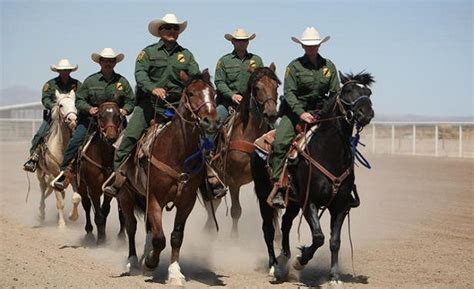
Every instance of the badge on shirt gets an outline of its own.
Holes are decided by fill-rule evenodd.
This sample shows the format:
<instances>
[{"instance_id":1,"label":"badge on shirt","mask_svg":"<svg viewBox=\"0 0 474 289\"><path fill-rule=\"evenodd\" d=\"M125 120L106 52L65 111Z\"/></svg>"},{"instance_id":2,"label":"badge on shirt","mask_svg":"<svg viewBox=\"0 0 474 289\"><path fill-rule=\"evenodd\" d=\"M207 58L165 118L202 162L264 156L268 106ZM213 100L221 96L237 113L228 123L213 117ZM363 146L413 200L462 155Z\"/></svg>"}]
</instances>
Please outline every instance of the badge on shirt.
<instances>
[{"instance_id":1,"label":"badge on shirt","mask_svg":"<svg viewBox=\"0 0 474 289\"><path fill-rule=\"evenodd\" d=\"M329 78L331 76L331 72L329 68L327 67L323 67L322 73L324 77Z\"/></svg>"},{"instance_id":2,"label":"badge on shirt","mask_svg":"<svg viewBox=\"0 0 474 289\"><path fill-rule=\"evenodd\" d=\"M121 82L117 82L116 85L116 89L120 91L124 90L123 89L123 86Z\"/></svg>"},{"instance_id":3,"label":"badge on shirt","mask_svg":"<svg viewBox=\"0 0 474 289\"><path fill-rule=\"evenodd\" d=\"M146 54L145 51L141 51L138 56L137 58L137 62L143 60Z\"/></svg>"},{"instance_id":4,"label":"badge on shirt","mask_svg":"<svg viewBox=\"0 0 474 289\"><path fill-rule=\"evenodd\" d=\"M249 67L252 68L256 68L256 61L252 59L251 61L250 59Z\"/></svg>"},{"instance_id":5,"label":"badge on shirt","mask_svg":"<svg viewBox=\"0 0 474 289\"><path fill-rule=\"evenodd\" d=\"M43 92L47 92L49 88L49 83L46 83L43 88Z\"/></svg>"},{"instance_id":6,"label":"badge on shirt","mask_svg":"<svg viewBox=\"0 0 474 289\"><path fill-rule=\"evenodd\" d=\"M184 54L182 53L178 53L176 57L177 61L181 63L184 63L186 61L185 58Z\"/></svg>"}]
</instances>

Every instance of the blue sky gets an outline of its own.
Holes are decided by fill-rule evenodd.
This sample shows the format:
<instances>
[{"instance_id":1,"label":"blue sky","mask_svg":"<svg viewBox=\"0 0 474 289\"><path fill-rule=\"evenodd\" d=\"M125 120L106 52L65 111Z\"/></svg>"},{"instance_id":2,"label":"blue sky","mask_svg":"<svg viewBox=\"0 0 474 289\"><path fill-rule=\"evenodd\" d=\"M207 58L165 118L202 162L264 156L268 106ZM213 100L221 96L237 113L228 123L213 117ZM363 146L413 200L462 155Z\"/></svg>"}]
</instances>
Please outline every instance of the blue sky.
<instances>
[{"instance_id":1,"label":"blue sky","mask_svg":"<svg viewBox=\"0 0 474 289\"><path fill-rule=\"evenodd\" d=\"M100 69L90 58L90 54L108 46L125 54L125 60L116 66L116 70L134 84L134 62L141 49L158 40L147 31L148 22L172 11L181 20L188 20L188 27L179 39L179 43L192 51L201 68L209 68L212 75L218 58L232 50L231 44L222 37L240 26L258 35L251 43L249 50L261 56L266 64L276 62L278 75L282 78L286 65L293 59L303 54L302 48L290 40L291 35L299 37L307 26L315 26L323 36L330 35L332 39L321 46L320 53L334 62L339 70L346 72L358 72L364 70L373 74L377 81L372 92L376 114L414 114L432 116L474 116L473 88L473 5L471 0L415 1L398 0L358 1L335 0L329 1L247 1L156 1L87 1L0 0L1 18L1 76L0 89L16 86L24 86L38 91L38 100L43 82L57 75L48 69L61 58L68 58L80 67L72 76L81 80Z\"/></svg>"}]
</instances>

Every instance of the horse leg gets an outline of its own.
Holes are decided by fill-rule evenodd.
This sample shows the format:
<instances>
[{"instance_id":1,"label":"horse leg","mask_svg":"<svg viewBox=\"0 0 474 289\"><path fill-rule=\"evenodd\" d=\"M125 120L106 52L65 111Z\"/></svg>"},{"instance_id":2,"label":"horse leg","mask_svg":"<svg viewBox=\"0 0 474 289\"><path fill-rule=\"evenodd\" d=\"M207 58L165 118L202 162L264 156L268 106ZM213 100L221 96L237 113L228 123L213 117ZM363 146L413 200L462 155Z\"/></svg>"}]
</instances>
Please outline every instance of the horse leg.
<instances>
[{"instance_id":1,"label":"horse leg","mask_svg":"<svg viewBox=\"0 0 474 289\"><path fill-rule=\"evenodd\" d=\"M318 217L318 209L314 203L310 202L305 212L304 211L304 216L311 230L312 236L312 243L309 247L305 246L300 247L301 255L297 257L293 265L296 270L302 270L313 256L317 249L324 244L324 236L321 229Z\"/></svg>"},{"instance_id":2,"label":"horse leg","mask_svg":"<svg viewBox=\"0 0 474 289\"><path fill-rule=\"evenodd\" d=\"M340 239L342 226L346 215L346 211L341 211L337 212L331 212L331 235L330 240L331 262L330 277L331 281L336 281L336 282L340 280L338 260L338 255L340 247L341 240Z\"/></svg>"},{"instance_id":3,"label":"horse leg","mask_svg":"<svg viewBox=\"0 0 474 289\"><path fill-rule=\"evenodd\" d=\"M78 206L81 202L81 195L76 192L78 191L74 190L72 198L72 203L73 207L69 215L69 220L73 221L77 221L78 217L79 217L78 210Z\"/></svg>"},{"instance_id":4,"label":"horse leg","mask_svg":"<svg viewBox=\"0 0 474 289\"><path fill-rule=\"evenodd\" d=\"M289 237L293 222L293 221L298 214L300 208L298 204L294 202L289 202L289 203L286 209L285 213L282 218L282 253L285 257L289 258L291 257L290 244L290 239Z\"/></svg>"},{"instance_id":5,"label":"horse leg","mask_svg":"<svg viewBox=\"0 0 474 289\"><path fill-rule=\"evenodd\" d=\"M152 271L158 266L161 252L166 246L166 239L163 231L162 220L162 209L158 201L152 193L149 197L148 208L148 219L152 234L152 244L153 248L144 259L144 269L148 271Z\"/></svg>"},{"instance_id":6,"label":"horse leg","mask_svg":"<svg viewBox=\"0 0 474 289\"><path fill-rule=\"evenodd\" d=\"M66 224L64 218L64 201L65 191L59 191L55 190L56 200L56 205L58 212L58 227L61 229L65 228Z\"/></svg>"},{"instance_id":7,"label":"horse leg","mask_svg":"<svg viewBox=\"0 0 474 289\"><path fill-rule=\"evenodd\" d=\"M41 179L40 177L40 185L41 195L40 200L39 213L38 218L41 223L43 223L45 219L45 201L47 194L46 190L52 190L51 188L47 186L47 184L42 177Z\"/></svg>"},{"instance_id":8,"label":"horse leg","mask_svg":"<svg viewBox=\"0 0 474 289\"><path fill-rule=\"evenodd\" d=\"M134 214L134 202L128 191L122 191L119 195L119 201L121 209L123 213L124 218L125 222L125 227L127 232L129 249L128 260L126 266L132 276L141 273L137 255L136 251L135 238L137 226L137 222L136 218Z\"/></svg>"},{"instance_id":9,"label":"horse leg","mask_svg":"<svg viewBox=\"0 0 474 289\"><path fill-rule=\"evenodd\" d=\"M100 203L100 192L98 195L98 192L89 188L89 195L92 202L92 204L94 208L94 221L96 225L97 229L97 245L98 245L102 244L105 240L105 222Z\"/></svg>"},{"instance_id":10,"label":"horse leg","mask_svg":"<svg viewBox=\"0 0 474 289\"><path fill-rule=\"evenodd\" d=\"M275 209L269 206L266 201L266 197L260 198L259 196L259 207L261 216L263 221L262 224L262 228L269 258L268 269L269 267L269 275L274 277L275 273L275 267L277 264L277 259L275 254L274 245L274 236L275 232L274 223Z\"/></svg>"},{"instance_id":11,"label":"horse leg","mask_svg":"<svg viewBox=\"0 0 474 289\"><path fill-rule=\"evenodd\" d=\"M125 217L120 204L119 200L117 198L117 205L120 228L119 231L117 238L121 240L125 240L126 237L125 232Z\"/></svg>"},{"instance_id":12,"label":"horse leg","mask_svg":"<svg viewBox=\"0 0 474 289\"><path fill-rule=\"evenodd\" d=\"M240 203L239 197L240 193L240 187L238 186L232 185L229 187L231 198L231 216L233 221L231 235L232 238L238 238L238 222L240 218L242 213L242 209Z\"/></svg>"},{"instance_id":13,"label":"horse leg","mask_svg":"<svg viewBox=\"0 0 474 289\"><path fill-rule=\"evenodd\" d=\"M112 199L113 198L107 195L104 195L103 201L100 211L101 209L101 215L100 213L101 218L100 223L96 222L98 227L98 243L102 243L105 242L106 238L106 226L107 218L110 212L110 204ZM99 197L101 194L101 192L99 192Z\"/></svg>"},{"instance_id":14,"label":"horse leg","mask_svg":"<svg viewBox=\"0 0 474 289\"><path fill-rule=\"evenodd\" d=\"M179 255L181 246L183 241L185 225L188 217L194 205L195 200L186 205L188 206L177 208L175 219L174 226L171 236L171 242L172 251L170 264L168 270L168 279L167 283L170 285L181 286L185 286L185 276L181 272L179 264Z\"/></svg>"},{"instance_id":15,"label":"horse leg","mask_svg":"<svg viewBox=\"0 0 474 289\"><path fill-rule=\"evenodd\" d=\"M86 233L85 240L87 243L91 243L94 239L92 232L93 231L93 227L91 221L90 215L91 205L91 201L87 193L87 188L85 184L81 183L78 187L78 193L80 194L81 198L82 207L83 207L85 214L86 224L84 230L85 228Z\"/></svg>"}]
</instances>

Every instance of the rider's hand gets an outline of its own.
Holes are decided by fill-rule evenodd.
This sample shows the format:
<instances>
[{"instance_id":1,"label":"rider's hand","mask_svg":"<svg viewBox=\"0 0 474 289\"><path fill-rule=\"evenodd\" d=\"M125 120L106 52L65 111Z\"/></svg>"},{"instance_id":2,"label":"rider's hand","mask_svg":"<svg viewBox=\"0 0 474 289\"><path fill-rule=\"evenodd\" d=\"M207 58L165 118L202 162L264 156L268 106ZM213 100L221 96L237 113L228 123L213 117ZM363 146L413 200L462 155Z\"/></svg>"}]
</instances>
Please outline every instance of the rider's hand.
<instances>
[{"instance_id":1,"label":"rider's hand","mask_svg":"<svg viewBox=\"0 0 474 289\"><path fill-rule=\"evenodd\" d=\"M89 111L90 116L91 115L93 115L97 114L98 110L98 107L91 107Z\"/></svg>"},{"instance_id":2,"label":"rider's hand","mask_svg":"<svg viewBox=\"0 0 474 289\"><path fill-rule=\"evenodd\" d=\"M237 104L240 104L241 100L242 100L243 96L238 94L234 94L232 97L233 102Z\"/></svg>"},{"instance_id":3,"label":"rider's hand","mask_svg":"<svg viewBox=\"0 0 474 289\"><path fill-rule=\"evenodd\" d=\"M310 124L315 122L317 119L313 117L313 115L311 113L305 112L300 115L300 119L304 121L305 122Z\"/></svg>"},{"instance_id":4,"label":"rider's hand","mask_svg":"<svg viewBox=\"0 0 474 289\"><path fill-rule=\"evenodd\" d=\"M121 108L120 110L120 114L123 116L124 116L128 115L128 111L124 109Z\"/></svg>"},{"instance_id":5,"label":"rider's hand","mask_svg":"<svg viewBox=\"0 0 474 289\"><path fill-rule=\"evenodd\" d=\"M153 89L152 94L162 99L165 99L166 97L166 90L162 88L158 88L160 87Z\"/></svg>"}]
</instances>

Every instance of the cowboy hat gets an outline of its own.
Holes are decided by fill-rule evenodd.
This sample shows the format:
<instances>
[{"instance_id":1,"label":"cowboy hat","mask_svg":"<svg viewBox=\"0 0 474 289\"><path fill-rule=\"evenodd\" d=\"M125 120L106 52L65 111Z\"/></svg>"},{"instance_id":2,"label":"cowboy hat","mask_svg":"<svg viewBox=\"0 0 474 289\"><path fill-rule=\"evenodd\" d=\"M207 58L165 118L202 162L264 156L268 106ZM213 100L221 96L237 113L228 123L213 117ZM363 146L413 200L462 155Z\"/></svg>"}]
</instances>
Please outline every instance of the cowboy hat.
<instances>
[{"instance_id":1,"label":"cowboy hat","mask_svg":"<svg viewBox=\"0 0 474 289\"><path fill-rule=\"evenodd\" d=\"M230 34L225 34L225 39L232 41L233 39L240 40L253 40L256 36L256 34L255 33L250 35L249 33L242 28L238 28L237 30Z\"/></svg>"},{"instance_id":2,"label":"cowboy hat","mask_svg":"<svg viewBox=\"0 0 474 289\"><path fill-rule=\"evenodd\" d=\"M99 53L92 53L91 56L92 60L97 63L99 63L101 57L102 58L114 58L116 59L116 63L118 63L124 59L124 54L122 53L116 54L112 48L105 48Z\"/></svg>"},{"instance_id":3,"label":"cowboy hat","mask_svg":"<svg viewBox=\"0 0 474 289\"><path fill-rule=\"evenodd\" d=\"M54 65L54 64L50 66L50 69L55 72L58 72L62 70L68 70L75 71L78 69L78 65L72 65L69 61L68 59L60 59L57 65Z\"/></svg>"},{"instance_id":4,"label":"cowboy hat","mask_svg":"<svg viewBox=\"0 0 474 289\"><path fill-rule=\"evenodd\" d=\"M179 34L183 32L186 29L187 25L187 21L181 22L178 21L177 17L173 14L169 13L171 14L167 14L161 19L152 20L149 24L148 27L149 32L153 35L157 37L160 37L159 32L159 28L164 24L169 24L178 25L179 27Z\"/></svg>"},{"instance_id":5,"label":"cowboy hat","mask_svg":"<svg viewBox=\"0 0 474 289\"><path fill-rule=\"evenodd\" d=\"M307 46L314 46L319 45L329 40L331 36L326 36L325 38L321 39L320 33L313 27L307 27L303 32L301 38L301 39L295 37L291 37L292 40L297 43Z\"/></svg>"}]
</instances>

